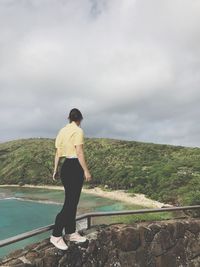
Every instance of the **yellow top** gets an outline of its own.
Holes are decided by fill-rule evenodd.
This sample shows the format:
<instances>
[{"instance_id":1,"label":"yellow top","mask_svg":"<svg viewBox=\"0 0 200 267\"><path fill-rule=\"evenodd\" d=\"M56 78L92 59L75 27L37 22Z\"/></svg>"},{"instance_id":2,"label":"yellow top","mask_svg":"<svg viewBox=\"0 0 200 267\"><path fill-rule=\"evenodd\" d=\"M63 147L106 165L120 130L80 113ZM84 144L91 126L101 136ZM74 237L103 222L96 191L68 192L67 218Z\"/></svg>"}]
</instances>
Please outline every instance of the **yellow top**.
<instances>
[{"instance_id":1,"label":"yellow top","mask_svg":"<svg viewBox=\"0 0 200 267\"><path fill-rule=\"evenodd\" d=\"M55 144L55 146L58 150L58 156L61 157L70 157L72 156L77 157L75 146L76 145L84 144L84 133L82 129L73 121L72 122L67 124L67 125L60 129L56 137Z\"/></svg>"}]
</instances>

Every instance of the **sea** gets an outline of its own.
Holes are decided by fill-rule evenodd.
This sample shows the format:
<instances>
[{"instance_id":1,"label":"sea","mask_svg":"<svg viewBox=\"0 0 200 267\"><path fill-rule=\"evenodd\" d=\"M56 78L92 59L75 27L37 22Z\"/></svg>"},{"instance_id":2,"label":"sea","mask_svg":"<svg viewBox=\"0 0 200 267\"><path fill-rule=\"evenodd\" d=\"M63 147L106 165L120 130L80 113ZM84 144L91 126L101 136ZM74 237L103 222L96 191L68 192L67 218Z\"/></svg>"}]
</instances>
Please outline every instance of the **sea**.
<instances>
[{"instance_id":1,"label":"sea","mask_svg":"<svg viewBox=\"0 0 200 267\"><path fill-rule=\"evenodd\" d=\"M62 208L64 200L64 190L51 189L20 187L0 187L0 241L10 237L41 227L51 224L54 224L56 215ZM94 195L81 192L79 203L77 209L77 215L93 211L116 211L140 208L138 206ZM44 239L50 236L52 230L0 248L0 258L2 258L14 250L22 248L27 245ZM103 217L96 217L92 218L92 224L111 223L111 217L116 217L117 216L106 217L102 216ZM82 220L77 222L76 229L78 230L86 227L86 220Z\"/></svg>"}]
</instances>

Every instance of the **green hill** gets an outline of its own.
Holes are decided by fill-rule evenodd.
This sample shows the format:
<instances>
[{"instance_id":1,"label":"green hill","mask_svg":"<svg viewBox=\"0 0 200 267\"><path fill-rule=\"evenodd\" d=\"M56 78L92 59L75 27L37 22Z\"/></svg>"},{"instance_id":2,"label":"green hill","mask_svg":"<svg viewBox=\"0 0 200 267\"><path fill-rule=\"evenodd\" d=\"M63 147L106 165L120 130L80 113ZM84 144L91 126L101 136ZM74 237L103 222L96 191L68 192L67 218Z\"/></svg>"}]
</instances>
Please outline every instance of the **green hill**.
<instances>
[{"instance_id":1,"label":"green hill","mask_svg":"<svg viewBox=\"0 0 200 267\"><path fill-rule=\"evenodd\" d=\"M116 189L125 189L130 192L139 193L143 193L152 198L161 201L175 204L186 205L200 204L200 148L189 148L180 146L164 145L131 141L125 141L113 139L95 138L85 138L85 155L93 177L93 180L87 183L95 186L102 185L108 185L109 188ZM54 145L54 139L42 138L30 138L10 141L0 144L0 184L36 184L34 185L46 184L61 185L60 179L56 182L52 180L52 176L55 150ZM59 170L64 159L62 158L59 165Z\"/></svg>"}]
</instances>

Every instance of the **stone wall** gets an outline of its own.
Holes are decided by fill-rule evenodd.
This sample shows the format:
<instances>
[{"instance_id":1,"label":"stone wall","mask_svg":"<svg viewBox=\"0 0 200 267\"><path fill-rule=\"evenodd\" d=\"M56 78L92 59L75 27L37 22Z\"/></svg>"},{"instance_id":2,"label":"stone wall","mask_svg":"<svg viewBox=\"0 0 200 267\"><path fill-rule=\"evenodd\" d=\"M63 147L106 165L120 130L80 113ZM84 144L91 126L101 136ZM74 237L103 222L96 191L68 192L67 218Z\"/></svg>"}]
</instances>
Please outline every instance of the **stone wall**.
<instances>
[{"instance_id":1,"label":"stone wall","mask_svg":"<svg viewBox=\"0 0 200 267\"><path fill-rule=\"evenodd\" d=\"M24 249L18 250L8 255L1 260L0 266L4 267L8 266L23 267L67 267L71 266L75 267L99 267L103 266L127 267L173 267L177 266L182 267L200 267L200 219L178 219L176 220L171 220L135 223L130 225L124 224L98 225L94 226L87 230L85 229L79 230L79 233L87 236L88 240L84 243L77 244L67 241L69 247L67 251L62 251L57 249L49 242L49 238L37 243L25 247Z\"/></svg>"}]
</instances>

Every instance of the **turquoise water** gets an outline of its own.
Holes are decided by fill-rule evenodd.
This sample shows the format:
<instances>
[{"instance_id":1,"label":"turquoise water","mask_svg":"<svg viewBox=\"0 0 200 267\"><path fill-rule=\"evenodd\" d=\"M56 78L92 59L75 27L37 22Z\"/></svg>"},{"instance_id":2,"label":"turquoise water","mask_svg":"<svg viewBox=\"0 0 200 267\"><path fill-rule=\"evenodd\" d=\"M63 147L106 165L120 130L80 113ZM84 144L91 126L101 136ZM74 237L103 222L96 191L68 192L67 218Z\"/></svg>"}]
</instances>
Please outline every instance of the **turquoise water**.
<instances>
[{"instance_id":1,"label":"turquoise water","mask_svg":"<svg viewBox=\"0 0 200 267\"><path fill-rule=\"evenodd\" d=\"M54 223L55 217L62 207L64 199L64 191L60 190L40 189L34 188L6 187L2 188L0 186L0 240L2 240L21 233L40 227ZM112 211L129 209L133 209L138 207L126 203L97 196L90 194L86 194L82 192L80 198L77 211L77 215L92 211ZM0 248L0 257L4 256L11 251L23 247L28 244L41 240L50 236L51 231L29 238L7 246ZM101 223L109 223L109 217L97 217L92 219L92 224ZM82 225L77 222L77 228Z\"/></svg>"}]
</instances>

